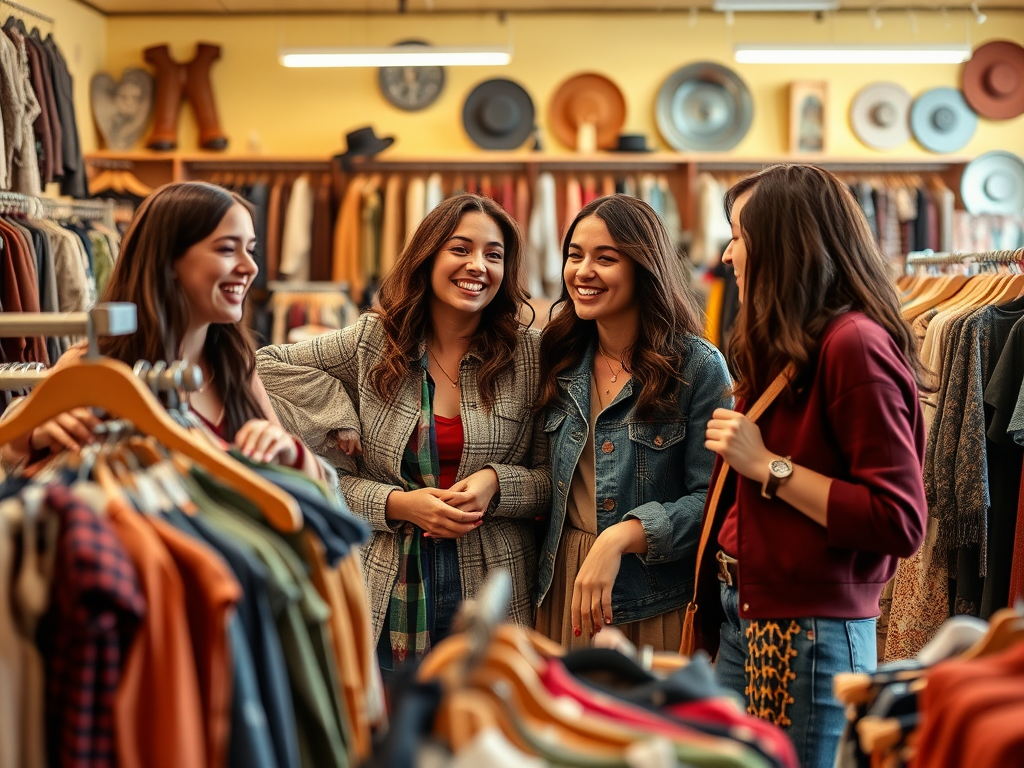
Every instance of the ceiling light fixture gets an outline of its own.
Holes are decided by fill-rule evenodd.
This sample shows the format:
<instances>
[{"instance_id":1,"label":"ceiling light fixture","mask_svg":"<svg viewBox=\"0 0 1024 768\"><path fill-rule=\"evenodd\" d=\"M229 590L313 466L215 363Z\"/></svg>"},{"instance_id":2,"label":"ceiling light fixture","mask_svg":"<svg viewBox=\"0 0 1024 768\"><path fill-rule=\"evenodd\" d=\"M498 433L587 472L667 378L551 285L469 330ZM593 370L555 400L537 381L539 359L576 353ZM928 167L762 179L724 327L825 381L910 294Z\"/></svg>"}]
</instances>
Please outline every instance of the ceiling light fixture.
<instances>
[{"instance_id":1,"label":"ceiling light fixture","mask_svg":"<svg viewBox=\"0 0 1024 768\"><path fill-rule=\"evenodd\" d=\"M970 9L974 15L976 23L979 25L984 24L987 20L987 15L980 11L977 1L970 4Z\"/></svg>"},{"instance_id":2,"label":"ceiling light fixture","mask_svg":"<svg viewBox=\"0 0 1024 768\"><path fill-rule=\"evenodd\" d=\"M879 30L883 25L883 20L879 15L875 7L871 7L868 11L870 22L874 30Z\"/></svg>"},{"instance_id":3,"label":"ceiling light fixture","mask_svg":"<svg viewBox=\"0 0 1024 768\"><path fill-rule=\"evenodd\" d=\"M965 45L893 46L859 45L837 46L790 45L784 46L744 44L735 46L735 59L738 63L751 64L929 64L962 63L971 57L970 47Z\"/></svg>"},{"instance_id":4,"label":"ceiling light fixture","mask_svg":"<svg viewBox=\"0 0 1024 768\"><path fill-rule=\"evenodd\" d=\"M358 67L486 66L500 66L510 64L513 50L509 47L467 47L449 46L445 47L406 45L387 47L321 48L306 48L284 49L279 52L279 60L283 66L291 68Z\"/></svg>"},{"instance_id":5,"label":"ceiling light fixture","mask_svg":"<svg viewBox=\"0 0 1024 768\"><path fill-rule=\"evenodd\" d=\"M838 9L840 0L714 0L713 10L717 12L733 11L738 12L785 12L830 11Z\"/></svg>"}]
</instances>

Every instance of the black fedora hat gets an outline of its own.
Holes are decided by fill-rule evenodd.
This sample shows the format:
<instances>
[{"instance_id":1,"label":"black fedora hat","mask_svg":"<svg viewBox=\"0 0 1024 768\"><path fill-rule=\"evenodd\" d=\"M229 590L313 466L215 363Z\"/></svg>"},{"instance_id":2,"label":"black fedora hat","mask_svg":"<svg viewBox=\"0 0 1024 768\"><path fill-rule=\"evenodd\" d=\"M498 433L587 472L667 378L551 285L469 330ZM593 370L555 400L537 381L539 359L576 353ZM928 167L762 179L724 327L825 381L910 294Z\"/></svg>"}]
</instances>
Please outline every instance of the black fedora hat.
<instances>
[{"instance_id":1,"label":"black fedora hat","mask_svg":"<svg viewBox=\"0 0 1024 768\"><path fill-rule=\"evenodd\" d=\"M622 152L653 152L654 148L648 147L646 142L647 138L645 134L631 133L623 133L618 135L616 146L609 151Z\"/></svg>"},{"instance_id":2,"label":"black fedora hat","mask_svg":"<svg viewBox=\"0 0 1024 768\"><path fill-rule=\"evenodd\" d=\"M535 112L533 102L524 88L509 79L492 79L479 84L469 93L463 108L463 124L471 140L480 147L486 149L514 149L523 144L533 131L535 123Z\"/></svg>"},{"instance_id":3,"label":"black fedora hat","mask_svg":"<svg viewBox=\"0 0 1024 768\"><path fill-rule=\"evenodd\" d=\"M346 134L346 152L334 156L334 160L340 161L342 167L348 169L351 165L352 158L359 156L370 157L391 146L394 142L394 137L377 137L372 126L367 126L355 130Z\"/></svg>"}]
</instances>

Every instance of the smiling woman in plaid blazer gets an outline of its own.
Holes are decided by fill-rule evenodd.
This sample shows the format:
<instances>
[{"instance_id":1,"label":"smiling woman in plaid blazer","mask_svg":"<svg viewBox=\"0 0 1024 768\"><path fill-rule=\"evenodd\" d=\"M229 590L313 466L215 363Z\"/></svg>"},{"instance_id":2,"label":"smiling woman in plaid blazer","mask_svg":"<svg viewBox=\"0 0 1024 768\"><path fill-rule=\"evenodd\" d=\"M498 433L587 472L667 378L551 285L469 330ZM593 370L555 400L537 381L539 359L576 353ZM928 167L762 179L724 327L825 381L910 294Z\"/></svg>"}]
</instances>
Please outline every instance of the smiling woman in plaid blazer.
<instances>
[{"instance_id":1,"label":"smiling woman in plaid blazer","mask_svg":"<svg viewBox=\"0 0 1024 768\"><path fill-rule=\"evenodd\" d=\"M522 236L516 222L492 200L463 194L444 201L424 219L380 289L379 306L348 328L298 344L265 348L258 353L258 371L283 422L339 467L340 488L352 510L370 523L375 531L362 559L382 669L395 669L408 658L418 658L449 631L459 600L473 596L492 569L508 569L513 583L511 618L524 625L532 622L532 600L538 575L533 519L549 512L551 479L546 438L533 409L539 390L539 333L522 327L517 318L526 298L520 279L523 256Z\"/></svg>"}]
</instances>

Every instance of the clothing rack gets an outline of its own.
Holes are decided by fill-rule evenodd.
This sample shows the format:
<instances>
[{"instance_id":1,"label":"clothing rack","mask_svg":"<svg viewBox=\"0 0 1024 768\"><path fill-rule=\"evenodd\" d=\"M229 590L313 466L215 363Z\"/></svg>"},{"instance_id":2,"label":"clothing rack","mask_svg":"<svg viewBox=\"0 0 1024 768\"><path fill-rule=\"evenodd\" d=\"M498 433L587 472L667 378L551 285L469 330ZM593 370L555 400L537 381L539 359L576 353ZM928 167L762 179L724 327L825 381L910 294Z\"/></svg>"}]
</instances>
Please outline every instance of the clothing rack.
<instances>
[{"instance_id":1,"label":"clothing rack","mask_svg":"<svg viewBox=\"0 0 1024 768\"><path fill-rule=\"evenodd\" d=\"M463 603L455 622L455 629L466 633L470 640L470 649L465 658L465 672L469 672L486 652L496 629L505 620L512 597L512 583L510 573L505 570L497 570L490 575L474 600Z\"/></svg>"},{"instance_id":2,"label":"clothing rack","mask_svg":"<svg viewBox=\"0 0 1024 768\"><path fill-rule=\"evenodd\" d=\"M53 18L42 14L32 9L11 0L0 0L0 5L10 7L23 14L29 15L51 25L56 24Z\"/></svg>"},{"instance_id":3,"label":"clothing rack","mask_svg":"<svg viewBox=\"0 0 1024 768\"><path fill-rule=\"evenodd\" d=\"M99 304L88 312L58 313L33 313L11 312L0 314L0 338L11 338L41 336L86 336L89 342L86 358L99 359L97 340L99 336L119 336L128 335L137 331L137 313L135 304L125 302Z\"/></svg>"},{"instance_id":4,"label":"clothing rack","mask_svg":"<svg viewBox=\"0 0 1024 768\"><path fill-rule=\"evenodd\" d=\"M101 220L110 228L114 228L114 202L110 200L79 200L38 197L10 191L0 191L0 213L18 214L34 218L43 218L53 220L75 217L85 220Z\"/></svg>"},{"instance_id":5,"label":"clothing rack","mask_svg":"<svg viewBox=\"0 0 1024 768\"><path fill-rule=\"evenodd\" d=\"M102 221L104 225L110 229L114 229L115 225L114 217L115 209L115 204L113 200L80 200L40 198L45 218L54 219L78 218L83 220Z\"/></svg>"},{"instance_id":6,"label":"clothing rack","mask_svg":"<svg viewBox=\"0 0 1024 768\"><path fill-rule=\"evenodd\" d=\"M273 292L296 293L345 293L348 289L348 284L344 282L320 281L283 281L277 280L267 282L267 290Z\"/></svg>"},{"instance_id":7,"label":"clothing rack","mask_svg":"<svg viewBox=\"0 0 1024 768\"><path fill-rule=\"evenodd\" d=\"M925 252L908 254L906 261L907 270L913 267L925 265L970 264L1010 264L1024 261L1024 248L1015 250L1004 250L975 253L931 253Z\"/></svg>"},{"instance_id":8,"label":"clothing rack","mask_svg":"<svg viewBox=\"0 0 1024 768\"><path fill-rule=\"evenodd\" d=\"M16 192L0 191L0 213L11 214L18 214L33 217L41 217L43 213L41 198Z\"/></svg>"},{"instance_id":9,"label":"clothing rack","mask_svg":"<svg viewBox=\"0 0 1024 768\"><path fill-rule=\"evenodd\" d=\"M30 362L32 363L8 363L0 364L0 391L13 391L31 388L46 378L47 373L42 363Z\"/></svg>"}]
</instances>

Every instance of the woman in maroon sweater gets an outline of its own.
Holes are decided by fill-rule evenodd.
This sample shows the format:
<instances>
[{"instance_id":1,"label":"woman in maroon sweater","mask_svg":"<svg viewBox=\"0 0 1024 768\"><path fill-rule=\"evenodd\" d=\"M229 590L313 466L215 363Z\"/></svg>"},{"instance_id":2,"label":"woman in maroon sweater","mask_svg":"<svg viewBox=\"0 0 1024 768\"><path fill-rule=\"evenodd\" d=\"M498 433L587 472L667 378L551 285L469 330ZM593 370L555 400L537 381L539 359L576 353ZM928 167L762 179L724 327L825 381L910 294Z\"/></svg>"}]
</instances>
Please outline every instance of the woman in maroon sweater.
<instances>
[{"instance_id":1,"label":"woman in maroon sweater","mask_svg":"<svg viewBox=\"0 0 1024 768\"><path fill-rule=\"evenodd\" d=\"M896 291L862 212L845 186L831 174L811 166L773 166L734 185L725 198L733 236L723 260L735 269L742 305L729 349L736 380L737 411L718 409L707 426L706 446L720 455L712 487L725 460L732 469L716 515L718 552L711 546L701 566L704 584L719 592L705 597L700 642L712 653L718 647L716 668L719 680L745 695L749 711L785 728L796 744L804 768L831 768L845 716L831 694L835 673L872 670L876 663L875 628L880 592L896 570L897 558L910 556L923 540L926 506L922 480L925 432L918 400L919 363L909 328L900 315ZM755 424L743 413L791 362L796 370L791 382Z\"/></svg>"}]
</instances>

